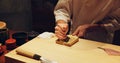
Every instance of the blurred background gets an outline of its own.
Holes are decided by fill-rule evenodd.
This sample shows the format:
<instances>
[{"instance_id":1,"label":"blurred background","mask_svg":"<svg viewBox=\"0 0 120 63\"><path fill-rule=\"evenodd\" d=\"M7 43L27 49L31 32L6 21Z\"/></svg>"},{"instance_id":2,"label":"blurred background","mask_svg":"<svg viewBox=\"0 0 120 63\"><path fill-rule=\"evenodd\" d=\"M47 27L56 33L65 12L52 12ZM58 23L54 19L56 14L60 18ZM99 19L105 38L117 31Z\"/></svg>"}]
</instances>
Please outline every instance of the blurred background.
<instances>
[{"instance_id":1,"label":"blurred background","mask_svg":"<svg viewBox=\"0 0 120 63\"><path fill-rule=\"evenodd\" d=\"M54 17L53 10L57 2L57 0L0 0L0 21L5 21L7 25L8 29L12 30L21 31L35 31L41 33L45 31L49 31L52 32L54 31L55 21Z\"/></svg>"}]
</instances>

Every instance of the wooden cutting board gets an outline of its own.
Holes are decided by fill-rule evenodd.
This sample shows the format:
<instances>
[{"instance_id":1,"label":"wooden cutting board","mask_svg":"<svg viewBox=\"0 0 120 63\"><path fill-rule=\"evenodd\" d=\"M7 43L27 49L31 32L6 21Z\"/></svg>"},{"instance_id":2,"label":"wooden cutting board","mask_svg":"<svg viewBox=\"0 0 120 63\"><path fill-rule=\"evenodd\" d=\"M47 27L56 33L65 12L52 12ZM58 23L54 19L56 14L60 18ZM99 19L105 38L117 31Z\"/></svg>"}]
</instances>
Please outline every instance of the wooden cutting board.
<instances>
[{"instance_id":1,"label":"wooden cutting board","mask_svg":"<svg viewBox=\"0 0 120 63\"><path fill-rule=\"evenodd\" d=\"M56 37L45 39L39 38L37 37L32 40L24 44L17 48L19 48L21 48L26 50L27 51L31 51L29 52L35 53L50 60L57 61L59 63L120 63L120 56L116 56L108 55L104 50L97 48L99 47L110 48L115 50L120 51L120 46L116 46L116 45L109 44L93 41L83 39L79 39L79 41L75 43L75 44L70 47L62 45L56 43L57 38ZM36 60L20 55L19 56L16 52L17 47L16 49L13 50L5 55L6 59L6 63L40 63L40 61Z\"/></svg>"}]
</instances>

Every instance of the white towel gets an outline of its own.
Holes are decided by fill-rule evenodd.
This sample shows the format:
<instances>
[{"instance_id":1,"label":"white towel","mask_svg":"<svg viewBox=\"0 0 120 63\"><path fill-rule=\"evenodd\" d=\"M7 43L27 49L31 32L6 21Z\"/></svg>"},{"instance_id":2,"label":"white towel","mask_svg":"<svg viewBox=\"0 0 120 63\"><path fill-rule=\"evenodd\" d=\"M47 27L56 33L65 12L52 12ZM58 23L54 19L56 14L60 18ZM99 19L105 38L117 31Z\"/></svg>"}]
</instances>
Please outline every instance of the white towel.
<instances>
[{"instance_id":1,"label":"white towel","mask_svg":"<svg viewBox=\"0 0 120 63\"><path fill-rule=\"evenodd\" d=\"M44 32L40 34L37 36L40 38L52 38L54 35L54 33L50 32Z\"/></svg>"}]
</instances>

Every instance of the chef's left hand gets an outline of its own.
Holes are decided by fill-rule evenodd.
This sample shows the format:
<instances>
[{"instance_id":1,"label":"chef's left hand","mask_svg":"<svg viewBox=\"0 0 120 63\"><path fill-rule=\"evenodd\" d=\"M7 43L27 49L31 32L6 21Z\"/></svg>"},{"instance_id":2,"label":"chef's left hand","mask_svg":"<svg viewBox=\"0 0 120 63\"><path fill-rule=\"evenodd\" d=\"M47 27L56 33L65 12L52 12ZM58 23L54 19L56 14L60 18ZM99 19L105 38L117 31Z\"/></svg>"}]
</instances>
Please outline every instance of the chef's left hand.
<instances>
[{"instance_id":1,"label":"chef's left hand","mask_svg":"<svg viewBox=\"0 0 120 63\"><path fill-rule=\"evenodd\" d=\"M72 35L74 36L83 37L84 37L85 33L88 29L90 29L100 26L97 24L83 24L85 25L81 25L78 27L77 28Z\"/></svg>"}]
</instances>

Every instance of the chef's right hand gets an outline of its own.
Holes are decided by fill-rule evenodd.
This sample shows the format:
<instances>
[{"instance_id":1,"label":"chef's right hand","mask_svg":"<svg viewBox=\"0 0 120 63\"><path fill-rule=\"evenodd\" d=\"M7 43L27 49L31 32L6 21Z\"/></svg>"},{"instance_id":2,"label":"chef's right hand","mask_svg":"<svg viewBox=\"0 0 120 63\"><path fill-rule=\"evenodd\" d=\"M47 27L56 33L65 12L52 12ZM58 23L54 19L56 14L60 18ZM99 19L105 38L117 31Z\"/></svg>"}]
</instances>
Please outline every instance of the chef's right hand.
<instances>
[{"instance_id":1,"label":"chef's right hand","mask_svg":"<svg viewBox=\"0 0 120 63\"><path fill-rule=\"evenodd\" d=\"M60 20L61 21L57 21L55 28L55 34L58 38L58 39L62 40L66 38L67 36L66 35L67 33L69 28L68 27L68 23L64 21Z\"/></svg>"}]
</instances>

